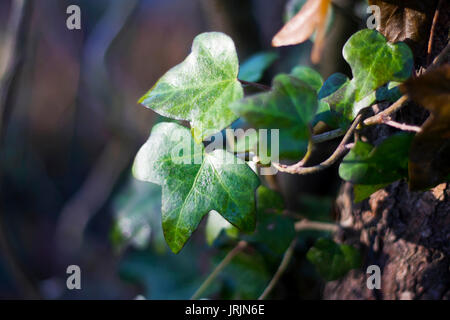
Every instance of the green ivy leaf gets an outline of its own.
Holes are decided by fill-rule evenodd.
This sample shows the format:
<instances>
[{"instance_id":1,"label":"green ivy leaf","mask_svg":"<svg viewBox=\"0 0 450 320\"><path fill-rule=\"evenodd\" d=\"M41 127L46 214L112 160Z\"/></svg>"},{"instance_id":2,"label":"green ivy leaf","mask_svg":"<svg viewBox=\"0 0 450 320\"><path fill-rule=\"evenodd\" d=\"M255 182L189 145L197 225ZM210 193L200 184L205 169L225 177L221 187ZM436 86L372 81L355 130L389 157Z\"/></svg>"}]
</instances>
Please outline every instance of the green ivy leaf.
<instances>
[{"instance_id":1,"label":"green ivy leaf","mask_svg":"<svg viewBox=\"0 0 450 320\"><path fill-rule=\"evenodd\" d=\"M259 81L262 77L265 70L269 68L278 58L278 54L271 52L262 52L256 54L252 56L241 65L238 78L242 80L251 82L255 82Z\"/></svg>"},{"instance_id":2,"label":"green ivy leaf","mask_svg":"<svg viewBox=\"0 0 450 320\"><path fill-rule=\"evenodd\" d=\"M241 116L256 129L280 129L280 156L294 157L298 157L302 155L306 152L308 141L311 135L309 125L315 114L318 107L317 93L308 84L293 76L284 74L281 74L275 77L271 91L254 95L236 102L231 105L231 109Z\"/></svg>"},{"instance_id":3,"label":"green ivy leaf","mask_svg":"<svg viewBox=\"0 0 450 320\"><path fill-rule=\"evenodd\" d=\"M198 35L194 40L191 53L184 61L167 72L138 102L162 115L173 119L190 121L193 135L196 142L199 143L209 136L225 128L238 117L227 107L230 103L243 97L243 89L237 78L239 66L237 54L233 41L223 33L213 32Z\"/></svg>"},{"instance_id":4,"label":"green ivy leaf","mask_svg":"<svg viewBox=\"0 0 450 320\"><path fill-rule=\"evenodd\" d=\"M205 153L203 146L194 143L188 129L174 123L159 123L153 129L150 137L137 154L133 168L133 173L136 179L155 183L162 186L162 222L165 239L174 253L179 252L205 215L212 210L216 210L226 219L244 232L252 232L255 227L255 214L254 191L259 184L259 179L246 163L223 150L216 150L210 153Z\"/></svg>"},{"instance_id":5,"label":"green ivy leaf","mask_svg":"<svg viewBox=\"0 0 450 320\"><path fill-rule=\"evenodd\" d=\"M387 42L383 35L374 30L365 29L355 33L347 42L344 47L343 52L344 57L351 67L353 75L352 81L345 75L338 73L332 75L325 82L319 93L319 99L329 104L331 110L341 113L346 121L350 121L363 109L371 105L377 100L386 100L390 101L398 95L398 90L393 86L386 88L379 88L389 82L400 82L405 80L410 76L413 69L413 56L409 47L403 43L391 44Z\"/></svg>"},{"instance_id":6,"label":"green ivy leaf","mask_svg":"<svg viewBox=\"0 0 450 320\"><path fill-rule=\"evenodd\" d=\"M349 181L355 184L374 185L390 183L408 176L408 165L409 151L414 134L406 133L399 133L388 138L382 142L379 146L375 147L368 143L358 141L351 151L343 160L339 168L339 174L342 179Z\"/></svg>"},{"instance_id":7,"label":"green ivy leaf","mask_svg":"<svg viewBox=\"0 0 450 320\"><path fill-rule=\"evenodd\" d=\"M245 240L261 250L277 257L281 256L286 251L295 235L294 223L291 219L281 214L285 206L282 196L278 193L264 186L260 186L257 190L257 212L258 216L256 229L254 233L243 238Z\"/></svg>"},{"instance_id":8,"label":"green ivy leaf","mask_svg":"<svg viewBox=\"0 0 450 320\"><path fill-rule=\"evenodd\" d=\"M404 43L398 43L394 44L388 43L385 37L380 33L374 30L366 29L356 33L348 40L343 49L343 55L345 59L351 67L353 75L352 83L354 82L356 89L355 95L356 101L360 101L375 90L390 81L394 81L401 82L409 78L413 69L413 56L409 47Z\"/></svg>"},{"instance_id":9,"label":"green ivy leaf","mask_svg":"<svg viewBox=\"0 0 450 320\"><path fill-rule=\"evenodd\" d=\"M314 246L310 248L307 254L307 259L316 266L319 273L326 281L330 281L338 279L345 275L349 271L352 269L359 268L361 264L361 256L359 252L356 248L343 244L338 244L331 240L325 238L321 238L316 241Z\"/></svg>"},{"instance_id":10,"label":"green ivy leaf","mask_svg":"<svg viewBox=\"0 0 450 320\"><path fill-rule=\"evenodd\" d=\"M297 66L291 71L291 75L298 78L308 84L314 89L315 89L318 93L321 88L323 84L323 80L322 76L318 72L311 68L304 66Z\"/></svg>"}]
</instances>

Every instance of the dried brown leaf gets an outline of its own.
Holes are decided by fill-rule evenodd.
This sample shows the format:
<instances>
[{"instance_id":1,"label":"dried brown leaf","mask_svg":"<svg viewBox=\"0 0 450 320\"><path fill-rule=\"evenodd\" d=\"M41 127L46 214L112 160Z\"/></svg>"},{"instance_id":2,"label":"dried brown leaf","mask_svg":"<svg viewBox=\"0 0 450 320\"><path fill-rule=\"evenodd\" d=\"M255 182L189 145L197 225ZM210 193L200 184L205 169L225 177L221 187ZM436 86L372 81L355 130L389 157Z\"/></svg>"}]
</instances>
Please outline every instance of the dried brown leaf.
<instances>
[{"instance_id":1,"label":"dried brown leaf","mask_svg":"<svg viewBox=\"0 0 450 320\"><path fill-rule=\"evenodd\" d=\"M312 63L319 63L321 52L322 52L325 38L327 14L332 0L308 0L302 8L274 37L271 44L276 47L292 45L295 45L303 42L310 38L314 31L318 31L316 37L311 57Z\"/></svg>"}]
</instances>

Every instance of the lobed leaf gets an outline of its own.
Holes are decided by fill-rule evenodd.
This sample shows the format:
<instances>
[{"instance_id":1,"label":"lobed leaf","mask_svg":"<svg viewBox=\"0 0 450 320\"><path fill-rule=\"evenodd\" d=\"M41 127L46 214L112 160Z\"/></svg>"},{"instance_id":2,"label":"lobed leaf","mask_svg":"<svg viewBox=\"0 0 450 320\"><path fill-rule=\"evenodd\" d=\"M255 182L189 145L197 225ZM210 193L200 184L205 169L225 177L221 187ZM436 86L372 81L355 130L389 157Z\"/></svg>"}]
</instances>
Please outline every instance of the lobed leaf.
<instances>
[{"instance_id":1,"label":"lobed leaf","mask_svg":"<svg viewBox=\"0 0 450 320\"><path fill-rule=\"evenodd\" d=\"M207 137L225 128L238 117L228 108L229 104L243 97L243 89L237 78L239 67L237 54L233 41L223 33L211 32L198 35L194 40L191 53L184 61L167 72L138 102L166 117L181 120L188 120L191 125L193 135L196 142L200 143Z\"/></svg>"},{"instance_id":2,"label":"lobed leaf","mask_svg":"<svg viewBox=\"0 0 450 320\"><path fill-rule=\"evenodd\" d=\"M355 184L372 185L386 184L408 176L407 172L409 151L414 134L406 133L399 133L388 138L379 145L375 147L368 143L357 141L355 145L348 155L343 160L339 168L339 174L342 179L349 181Z\"/></svg>"},{"instance_id":3,"label":"lobed leaf","mask_svg":"<svg viewBox=\"0 0 450 320\"><path fill-rule=\"evenodd\" d=\"M210 153L205 153L203 146L194 143L188 129L174 123L160 123L153 128L151 136L138 152L133 167L134 177L140 180L156 183L162 185L162 222L165 239L174 253L179 252L198 225L203 217L212 210L216 210L229 222L245 232L252 232L255 227L255 214L254 191L259 184L259 179L246 163L223 150L216 150Z\"/></svg>"}]
</instances>

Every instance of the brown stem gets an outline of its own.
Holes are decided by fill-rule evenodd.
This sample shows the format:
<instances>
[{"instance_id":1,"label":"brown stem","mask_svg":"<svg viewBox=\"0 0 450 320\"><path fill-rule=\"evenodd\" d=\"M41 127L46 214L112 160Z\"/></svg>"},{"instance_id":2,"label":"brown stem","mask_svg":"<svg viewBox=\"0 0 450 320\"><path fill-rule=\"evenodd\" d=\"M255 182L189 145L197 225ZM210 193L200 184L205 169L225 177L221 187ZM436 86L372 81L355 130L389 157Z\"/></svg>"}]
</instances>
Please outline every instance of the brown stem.
<instances>
[{"instance_id":1,"label":"brown stem","mask_svg":"<svg viewBox=\"0 0 450 320\"><path fill-rule=\"evenodd\" d=\"M430 31L430 35L428 44L427 57L427 65L429 65L431 61L432 54L432 50L434 37L436 27L438 19L439 19L440 11L441 5L442 7L443 0L440 0L437 6L434 17L433 16L432 26Z\"/></svg>"},{"instance_id":2,"label":"brown stem","mask_svg":"<svg viewBox=\"0 0 450 320\"><path fill-rule=\"evenodd\" d=\"M316 166L310 167L302 167L302 160L298 163L291 166L282 165L277 163L272 164L280 171L294 174L298 174L302 175L315 173L321 171L330 167L340 159L347 150L346 146L348 142L352 137L354 132L361 121L363 115L359 114L355 119L351 126L345 135L343 139L337 148L334 152L328 159Z\"/></svg>"}]
</instances>

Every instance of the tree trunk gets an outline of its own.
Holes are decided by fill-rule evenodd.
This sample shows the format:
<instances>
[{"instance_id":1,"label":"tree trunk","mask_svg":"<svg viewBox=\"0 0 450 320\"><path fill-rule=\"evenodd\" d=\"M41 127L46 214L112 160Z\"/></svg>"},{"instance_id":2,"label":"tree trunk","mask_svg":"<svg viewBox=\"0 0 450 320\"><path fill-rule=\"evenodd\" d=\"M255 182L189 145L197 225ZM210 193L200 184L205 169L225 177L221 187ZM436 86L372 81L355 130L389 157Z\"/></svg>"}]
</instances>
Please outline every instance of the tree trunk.
<instances>
[{"instance_id":1,"label":"tree trunk","mask_svg":"<svg viewBox=\"0 0 450 320\"><path fill-rule=\"evenodd\" d=\"M450 299L450 187L448 183L444 183L427 192L410 192L406 182L399 181L376 193L360 204L355 204L352 199L352 186L348 183L343 185L337 201L337 208L340 214L340 222L344 228L336 236L336 240L360 247L364 257L364 267L360 270L353 270L343 278L326 284L324 292L324 299ZM448 41L449 5L446 1L442 1L441 13L437 23L433 51L433 55L439 53ZM399 121L420 124L427 117L427 112L410 102L397 116ZM365 271L369 265L378 265L381 270L381 289L369 290L366 283L369 276ZM385 126L379 126L366 133L370 141L376 144L394 132ZM426 60L426 45L423 50L416 54L416 71L425 66Z\"/></svg>"}]
</instances>

